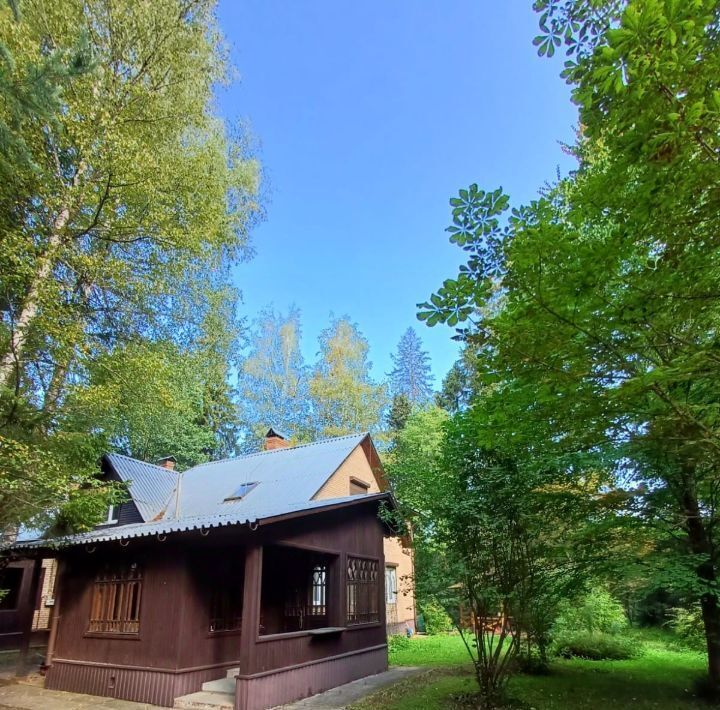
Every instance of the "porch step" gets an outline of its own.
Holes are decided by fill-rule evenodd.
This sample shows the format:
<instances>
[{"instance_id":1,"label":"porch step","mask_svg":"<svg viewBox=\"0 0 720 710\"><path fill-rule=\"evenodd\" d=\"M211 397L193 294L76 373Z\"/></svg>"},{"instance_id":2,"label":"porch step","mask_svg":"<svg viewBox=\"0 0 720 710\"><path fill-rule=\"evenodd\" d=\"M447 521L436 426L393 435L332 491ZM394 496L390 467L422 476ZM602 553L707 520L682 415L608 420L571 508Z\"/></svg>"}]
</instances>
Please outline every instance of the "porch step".
<instances>
[{"instance_id":1,"label":"porch step","mask_svg":"<svg viewBox=\"0 0 720 710\"><path fill-rule=\"evenodd\" d=\"M202 691L175 698L173 707L177 709L186 710L233 710L234 706L235 697L233 688L233 694L226 693Z\"/></svg>"},{"instance_id":2,"label":"porch step","mask_svg":"<svg viewBox=\"0 0 720 710\"><path fill-rule=\"evenodd\" d=\"M239 673L239 667L235 667L237 668L231 668L227 670L226 675L227 678L232 678L234 679Z\"/></svg>"},{"instance_id":3,"label":"porch step","mask_svg":"<svg viewBox=\"0 0 720 710\"><path fill-rule=\"evenodd\" d=\"M235 677L233 676L205 682L202 685L202 691L225 694L235 694L236 684Z\"/></svg>"}]
</instances>

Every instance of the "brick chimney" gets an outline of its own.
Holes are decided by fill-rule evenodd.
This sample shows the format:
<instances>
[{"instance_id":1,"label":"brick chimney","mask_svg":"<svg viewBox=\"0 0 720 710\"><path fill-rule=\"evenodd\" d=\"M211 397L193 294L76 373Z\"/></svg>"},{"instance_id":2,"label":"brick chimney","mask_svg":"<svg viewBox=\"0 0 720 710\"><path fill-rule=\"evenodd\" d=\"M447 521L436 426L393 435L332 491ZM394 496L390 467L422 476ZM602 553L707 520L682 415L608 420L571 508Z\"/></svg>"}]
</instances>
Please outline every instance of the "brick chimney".
<instances>
[{"instance_id":1,"label":"brick chimney","mask_svg":"<svg viewBox=\"0 0 720 710\"><path fill-rule=\"evenodd\" d=\"M158 460L156 465L157 465L171 471L175 469L176 464L176 460L174 456L168 456Z\"/></svg>"},{"instance_id":2,"label":"brick chimney","mask_svg":"<svg viewBox=\"0 0 720 710\"><path fill-rule=\"evenodd\" d=\"M269 451L284 448L288 448L290 445L285 435L271 427L266 433L264 443L264 450Z\"/></svg>"}]
</instances>

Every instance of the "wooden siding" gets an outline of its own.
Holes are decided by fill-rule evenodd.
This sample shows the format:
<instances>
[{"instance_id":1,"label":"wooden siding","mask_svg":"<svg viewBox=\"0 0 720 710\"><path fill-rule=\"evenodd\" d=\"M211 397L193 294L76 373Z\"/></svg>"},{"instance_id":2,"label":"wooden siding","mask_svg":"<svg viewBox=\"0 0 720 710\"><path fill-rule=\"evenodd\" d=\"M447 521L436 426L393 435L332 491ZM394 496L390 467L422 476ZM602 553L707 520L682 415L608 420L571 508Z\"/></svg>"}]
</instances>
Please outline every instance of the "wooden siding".
<instances>
[{"instance_id":1,"label":"wooden siding","mask_svg":"<svg viewBox=\"0 0 720 710\"><path fill-rule=\"evenodd\" d=\"M376 674L387 670L387 646L383 644L376 647L348 653L335 657L322 659L293 667L285 667L266 673L253 676L239 676L236 681L235 710L263 710L300 699L366 676Z\"/></svg>"},{"instance_id":2,"label":"wooden siding","mask_svg":"<svg viewBox=\"0 0 720 710\"><path fill-rule=\"evenodd\" d=\"M161 671L149 668L126 667L66 661L56 659L46 674L45 688L102 696L148 703L161 706L172 707L174 698L199 690L204 682L224 677L231 664L213 667L180 671Z\"/></svg>"},{"instance_id":3,"label":"wooden siding","mask_svg":"<svg viewBox=\"0 0 720 710\"><path fill-rule=\"evenodd\" d=\"M359 672L358 678L383 666L385 638L384 592L382 583L378 585L381 622L362 625L323 637L306 633L260 637L258 633L263 548L270 545L292 546L334 554L342 571L348 554L375 558L383 566L383 526L377 516L377 505L370 504L276 522L253 530L248 526L211 530L206 537L198 531L157 539L132 540L124 547L115 542L63 551L62 599L54 658L45 683L50 688L95 694L168 706L175 697L199 690L203 682L224 676L227 668L240 667L250 692L264 694L268 681L254 681L268 672L288 673L288 690L295 694L298 682L309 688L307 677L314 676L315 671L296 672L298 667L317 668L323 686L334 676L322 663L361 655L365 659L356 663L337 660L338 680L327 687L341 683L348 673ZM111 560L120 564L136 562L144 568L139 634L123 636L87 633L93 583L97 571ZM221 561L245 566L242 630L212 635L209 631L209 591L223 580L212 574ZM327 601L332 604L332 625L345 625L345 576L336 574ZM375 649L374 655L363 656L368 649Z\"/></svg>"}]
</instances>

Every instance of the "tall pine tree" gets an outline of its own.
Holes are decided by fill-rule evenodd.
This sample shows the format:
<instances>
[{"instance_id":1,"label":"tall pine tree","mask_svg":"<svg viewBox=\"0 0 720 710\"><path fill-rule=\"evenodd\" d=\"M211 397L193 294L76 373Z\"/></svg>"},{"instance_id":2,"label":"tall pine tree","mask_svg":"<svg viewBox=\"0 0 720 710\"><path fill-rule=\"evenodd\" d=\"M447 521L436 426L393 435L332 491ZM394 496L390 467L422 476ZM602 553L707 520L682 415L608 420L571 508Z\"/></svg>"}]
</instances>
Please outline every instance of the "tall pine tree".
<instances>
[{"instance_id":1,"label":"tall pine tree","mask_svg":"<svg viewBox=\"0 0 720 710\"><path fill-rule=\"evenodd\" d=\"M409 327L399 341L396 353L391 356L394 367L389 376L391 392L393 396L403 395L413 405L424 405L431 399L433 391L432 385L433 379L431 372L429 355L422 347L422 342L414 328Z\"/></svg>"}]
</instances>

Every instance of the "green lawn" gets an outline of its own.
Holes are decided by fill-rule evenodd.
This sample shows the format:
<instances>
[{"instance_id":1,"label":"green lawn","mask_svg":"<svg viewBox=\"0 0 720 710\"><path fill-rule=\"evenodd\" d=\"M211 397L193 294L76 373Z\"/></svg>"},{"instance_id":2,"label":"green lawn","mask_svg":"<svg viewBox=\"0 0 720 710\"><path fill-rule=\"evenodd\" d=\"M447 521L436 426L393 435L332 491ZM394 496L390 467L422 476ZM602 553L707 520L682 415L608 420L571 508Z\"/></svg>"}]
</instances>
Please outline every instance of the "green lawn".
<instances>
[{"instance_id":1,"label":"green lawn","mask_svg":"<svg viewBox=\"0 0 720 710\"><path fill-rule=\"evenodd\" d=\"M625 661L604 661L558 660L553 663L550 675L544 676L519 675L512 679L509 690L517 706L539 710L586 710L636 708L652 708L660 710L684 710L709 707L692 696L693 681L704 673L706 658L701 654L672 647L660 635L638 636L638 644L642 646L642 654L636 659ZM398 710L472 707L471 697L476 688L466 651L459 636L413 637L408 648L391 652L392 665L427 666L427 672L378 693L352 707L358 710L378 710L384 708Z\"/></svg>"}]
</instances>

